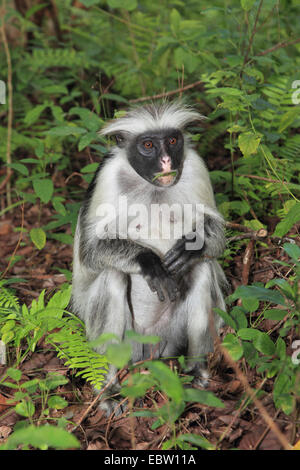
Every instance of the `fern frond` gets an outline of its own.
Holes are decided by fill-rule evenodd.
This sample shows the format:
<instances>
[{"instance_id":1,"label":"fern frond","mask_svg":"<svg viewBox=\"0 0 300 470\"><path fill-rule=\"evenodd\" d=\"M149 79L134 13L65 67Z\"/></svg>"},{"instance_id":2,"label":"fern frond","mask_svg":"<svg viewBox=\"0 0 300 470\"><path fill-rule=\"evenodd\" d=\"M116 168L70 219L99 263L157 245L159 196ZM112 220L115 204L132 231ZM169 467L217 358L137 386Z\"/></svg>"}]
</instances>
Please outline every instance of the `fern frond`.
<instances>
[{"instance_id":1,"label":"fern frond","mask_svg":"<svg viewBox=\"0 0 300 470\"><path fill-rule=\"evenodd\" d=\"M76 374L76 376L81 376L93 385L96 389L100 390L104 380L108 367L108 362L105 356L99 354L90 347L85 335L84 328L73 318L63 318L62 321L64 325L58 333L51 334L48 338L55 348L59 358L63 360L66 366L72 369L79 369Z\"/></svg>"},{"instance_id":2,"label":"fern frond","mask_svg":"<svg viewBox=\"0 0 300 470\"><path fill-rule=\"evenodd\" d=\"M296 134L291 137L286 141L284 146L279 148L278 152L281 157L293 160L296 162L299 157L300 153L300 135Z\"/></svg>"},{"instance_id":3,"label":"fern frond","mask_svg":"<svg viewBox=\"0 0 300 470\"><path fill-rule=\"evenodd\" d=\"M5 287L3 282L0 282L0 315L5 315L9 313L11 313L11 311L15 311L19 312L19 303L18 299L10 290Z\"/></svg>"},{"instance_id":4,"label":"fern frond","mask_svg":"<svg viewBox=\"0 0 300 470\"><path fill-rule=\"evenodd\" d=\"M33 69L45 69L55 67L67 67L69 68L86 66L87 61L85 54L74 49L67 48L63 49L49 49L34 49L32 55L30 55L30 61Z\"/></svg>"}]
</instances>

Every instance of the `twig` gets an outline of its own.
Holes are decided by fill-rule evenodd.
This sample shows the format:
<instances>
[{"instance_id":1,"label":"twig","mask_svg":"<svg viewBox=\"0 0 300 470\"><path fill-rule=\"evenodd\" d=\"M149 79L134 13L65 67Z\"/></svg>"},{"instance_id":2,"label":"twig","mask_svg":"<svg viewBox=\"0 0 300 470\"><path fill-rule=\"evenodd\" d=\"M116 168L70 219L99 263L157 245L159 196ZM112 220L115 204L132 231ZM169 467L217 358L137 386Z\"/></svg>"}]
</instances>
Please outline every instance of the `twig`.
<instances>
[{"instance_id":1,"label":"twig","mask_svg":"<svg viewBox=\"0 0 300 470\"><path fill-rule=\"evenodd\" d=\"M198 86L204 82L200 80L193 83L177 89L151 96L148 96L135 99L129 100L130 103L134 103L152 100L158 99L174 95L174 94L181 93L189 89L191 89Z\"/></svg>"},{"instance_id":2,"label":"twig","mask_svg":"<svg viewBox=\"0 0 300 470\"><path fill-rule=\"evenodd\" d=\"M227 221L225 225L227 229L232 229L248 233L250 229L247 227L237 223Z\"/></svg>"},{"instance_id":3,"label":"twig","mask_svg":"<svg viewBox=\"0 0 300 470\"><path fill-rule=\"evenodd\" d=\"M246 177L251 179L255 179L265 181L267 182L281 184L292 185L293 183L283 181L269 178L265 177L263 177L255 175L249 175L236 173L235 175L238 176Z\"/></svg>"},{"instance_id":4,"label":"twig","mask_svg":"<svg viewBox=\"0 0 300 470\"><path fill-rule=\"evenodd\" d=\"M300 38L290 41L286 41L279 43L276 45L257 54L255 55L259 56L263 56L267 54L275 51L279 49L280 48L289 47L287 46L293 45L300 42Z\"/></svg>"},{"instance_id":5,"label":"twig","mask_svg":"<svg viewBox=\"0 0 300 470\"><path fill-rule=\"evenodd\" d=\"M1 275L1 278L4 278L9 269L15 255L20 245L23 235L24 220L24 200L21 209L22 213L21 220L21 229L17 244L11 256L8 264L5 270Z\"/></svg>"},{"instance_id":6,"label":"twig","mask_svg":"<svg viewBox=\"0 0 300 470\"><path fill-rule=\"evenodd\" d=\"M268 425L266 428L255 444L252 450L256 450L264 439L270 430L270 428ZM277 410L274 416L273 420L276 419L279 414L281 410L279 410L281 409Z\"/></svg>"},{"instance_id":7,"label":"twig","mask_svg":"<svg viewBox=\"0 0 300 470\"><path fill-rule=\"evenodd\" d=\"M249 41L248 47L245 55L240 75L242 78L244 68L248 60L249 55L257 29L257 25L259 17L263 3L263 0L260 0L260 1L256 15L254 22L254 24Z\"/></svg>"},{"instance_id":8,"label":"twig","mask_svg":"<svg viewBox=\"0 0 300 470\"><path fill-rule=\"evenodd\" d=\"M13 111L13 102L12 73L12 69L11 58L7 38L5 28L5 24L4 19L6 8L6 0L2 0L1 19L1 34L4 46L7 63L8 72L7 73L8 102L8 113L7 136L7 143L6 160L8 165L12 164L11 155L11 137L12 133ZM11 204L11 193L10 176L9 177L6 184L7 192L7 203L9 207ZM7 171L7 175L11 174L11 170L8 166Z\"/></svg>"},{"instance_id":9,"label":"twig","mask_svg":"<svg viewBox=\"0 0 300 470\"><path fill-rule=\"evenodd\" d=\"M64 183L67 184L72 177L75 176L79 176L83 179L84 179L83 175L81 173L77 172L74 172L66 178Z\"/></svg>"},{"instance_id":10,"label":"twig","mask_svg":"<svg viewBox=\"0 0 300 470\"><path fill-rule=\"evenodd\" d=\"M0 191L2 191L2 189L6 186L12 175L12 172L10 168L9 170L11 171L7 171L7 174L3 181L0 184Z\"/></svg>"},{"instance_id":11,"label":"twig","mask_svg":"<svg viewBox=\"0 0 300 470\"><path fill-rule=\"evenodd\" d=\"M70 432L74 432L81 424L99 399L107 389L113 382L121 373L122 369L113 377L112 378L100 391L96 396L95 398L90 404L84 411L79 418L77 422L70 430Z\"/></svg>"},{"instance_id":12,"label":"twig","mask_svg":"<svg viewBox=\"0 0 300 470\"><path fill-rule=\"evenodd\" d=\"M145 91L145 87L141 74L141 68L140 61L136 46L134 33L133 32L131 26L130 16L128 11L126 10L124 14L127 20L127 25L131 43L133 52L134 60L138 69L139 73L138 73L141 90L141 91L144 95Z\"/></svg>"},{"instance_id":13,"label":"twig","mask_svg":"<svg viewBox=\"0 0 300 470\"><path fill-rule=\"evenodd\" d=\"M210 315L211 319L210 324L210 328L215 339L222 353L225 360L230 367L234 370L237 377L242 384L246 393L253 402L259 411L262 417L266 423L273 432L285 450L291 450L292 447L284 435L273 420L261 402L256 396L256 392L252 390L246 377L240 369L238 365L231 357L227 350L222 344L220 339L216 333L213 320L213 315Z\"/></svg>"},{"instance_id":14,"label":"twig","mask_svg":"<svg viewBox=\"0 0 300 470\"><path fill-rule=\"evenodd\" d=\"M243 258L242 280L242 285L246 285L248 284L250 268L251 263L253 255L254 243L254 239L251 239L248 244L246 248L244 257Z\"/></svg>"}]
</instances>

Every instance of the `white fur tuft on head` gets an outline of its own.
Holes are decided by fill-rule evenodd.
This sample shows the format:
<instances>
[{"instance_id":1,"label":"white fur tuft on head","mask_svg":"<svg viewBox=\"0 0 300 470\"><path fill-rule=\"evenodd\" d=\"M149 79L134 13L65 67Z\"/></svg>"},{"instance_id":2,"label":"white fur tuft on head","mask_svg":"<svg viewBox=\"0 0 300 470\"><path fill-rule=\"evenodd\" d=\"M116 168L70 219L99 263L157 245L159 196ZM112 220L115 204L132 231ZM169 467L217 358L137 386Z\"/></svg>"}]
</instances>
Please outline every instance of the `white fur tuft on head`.
<instances>
[{"instance_id":1,"label":"white fur tuft on head","mask_svg":"<svg viewBox=\"0 0 300 470\"><path fill-rule=\"evenodd\" d=\"M192 108L179 102L174 102L170 103L165 103L158 105L152 104L139 107L130 110L125 116L112 121L105 125L103 129L100 131L100 135L109 135L127 133L134 135L137 135L145 132L149 130L154 130L166 128L183 130L188 124L205 119L201 114Z\"/></svg>"}]
</instances>

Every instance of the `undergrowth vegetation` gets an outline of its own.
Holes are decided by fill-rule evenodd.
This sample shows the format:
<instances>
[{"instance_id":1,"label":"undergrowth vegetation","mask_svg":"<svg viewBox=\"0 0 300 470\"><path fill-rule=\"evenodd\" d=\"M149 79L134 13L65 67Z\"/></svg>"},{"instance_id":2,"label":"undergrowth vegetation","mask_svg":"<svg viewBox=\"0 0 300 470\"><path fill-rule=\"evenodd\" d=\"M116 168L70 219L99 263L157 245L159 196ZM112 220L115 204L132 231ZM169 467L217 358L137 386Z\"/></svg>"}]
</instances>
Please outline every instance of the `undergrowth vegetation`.
<instances>
[{"instance_id":1,"label":"undergrowth vegetation","mask_svg":"<svg viewBox=\"0 0 300 470\"><path fill-rule=\"evenodd\" d=\"M25 256L18 256L18 246L31 245L41 253L47 249L47 240L59 245L72 245L78 212L84 192L105 152L105 141L98 134L106 119L119 115L131 104L164 98L181 98L206 116L199 127L191 129L191 138L209 167L219 209L227 221L227 246L221 262L228 274L237 273L226 312L218 311L227 325L219 346L227 358L227 367L237 367L245 379L248 370L254 370L260 385L255 389L244 384L243 406L257 407L257 400L270 393L277 412L293 418L294 440L299 430L299 398L300 392L299 359L300 310L299 281L300 162L300 75L299 0L214 0L205 4L196 0L151 1L147 0L59 0L51 2L30 1L26 3L3 1L1 10L0 85L0 221L21 206L24 218L36 206L35 221L30 227L22 221L13 230L21 235L17 247L5 262L0 282L0 316L1 350L6 349L6 365L0 375L0 386L11 398L11 405L22 418L2 448L76 448L79 444L68 431L73 426L66 418L52 418L51 410L64 409L69 403L54 392L68 378L52 374L23 381L20 366L38 348L52 348L70 369L100 390L109 361L121 368L130 363L132 341L156 344L157 338L128 334L124 340L108 345L106 357L96 354L85 338L83 324L68 310L71 263L68 269L58 268L66 277L66 282L55 294L42 291L36 300L20 298L17 285L28 281L10 272L16 263L26 263ZM131 365L121 393L128 400L129 410L134 416L154 418L152 429L167 426L168 431L162 445L164 449L222 448L223 437L213 442L201 434L183 432L180 421L188 403L194 402L213 407L224 407L223 401L210 391L190 389L183 386L190 379L158 360L144 364ZM281 267L274 276L256 281L244 256L241 267L233 268L246 251L254 263L272 255L271 265ZM150 390L161 390L165 397L164 406L158 406L153 399L152 409L136 409L134 404ZM295 444L281 433L273 423L280 445L286 448ZM104 342L113 339L108 336L98 340ZM185 358L178 358L180 367Z\"/></svg>"}]
</instances>

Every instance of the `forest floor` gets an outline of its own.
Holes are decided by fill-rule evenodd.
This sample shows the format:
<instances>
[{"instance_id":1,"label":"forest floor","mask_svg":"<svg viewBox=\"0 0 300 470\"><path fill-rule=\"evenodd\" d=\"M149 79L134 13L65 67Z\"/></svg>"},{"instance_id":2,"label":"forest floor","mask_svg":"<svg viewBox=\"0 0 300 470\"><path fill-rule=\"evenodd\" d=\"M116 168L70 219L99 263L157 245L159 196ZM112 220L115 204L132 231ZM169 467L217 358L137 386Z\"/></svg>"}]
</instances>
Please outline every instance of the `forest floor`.
<instances>
[{"instance_id":1,"label":"forest floor","mask_svg":"<svg viewBox=\"0 0 300 470\"><path fill-rule=\"evenodd\" d=\"M49 371L62 374L70 379L69 384L59 387L57 392L68 401L69 406L62 410L50 412L53 418L63 416L75 423L80 423L75 432L82 449L160 449L164 441L170 437L170 431L166 424L152 431L153 418L139 417L130 418L128 411L118 418L107 419L96 405L80 420L94 398L91 386L79 378L58 359L55 352L41 340L36 350L28 356L20 366L23 381L37 377L44 378ZM180 418L178 426L182 433L193 433L203 436L220 449L282 449L277 437L267 425L258 409L248 402L241 382L217 348L209 359L211 374L208 388L225 403L225 408L220 409L198 404L190 404ZM48 239L44 249L40 251L33 246L27 234L23 232L20 244L20 233L13 228L23 225L28 231L38 224L44 225L51 220L51 211L48 206L44 206L40 214L37 206L27 204L22 212L21 205L0 219L0 272L6 271L6 277L19 277L27 280L14 286L18 297L29 306L44 288L49 296L67 279L57 268L71 270L72 260L72 246ZM247 239L247 248L240 251L224 268L233 289L242 283L250 283L256 281L266 282L274 277L285 278L287 274L285 267L273 263L274 260L286 260L283 250L266 238L263 245ZM283 412L276 410L272 399L273 379L262 380L261 375L248 368L242 358L238 364L245 374L252 389L261 390L260 399L265 409L290 443L299 441L296 429L297 415L286 416ZM0 394L0 442L10 434L16 422L22 418L7 401L12 398L12 389L2 387ZM163 405L165 398L161 393L150 391L143 401L143 408L153 408L153 400L159 406ZM266 319L260 326L263 331L278 330L278 323ZM9 259L13 253L20 256L20 260L9 266ZM268 229L270 234L277 221L270 219ZM290 347L293 338L286 337L288 351L292 352ZM7 366L1 365L0 377ZM228 331L230 327L224 327L223 334ZM245 262L246 252L248 257Z\"/></svg>"}]
</instances>

